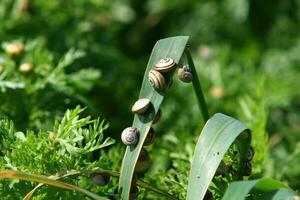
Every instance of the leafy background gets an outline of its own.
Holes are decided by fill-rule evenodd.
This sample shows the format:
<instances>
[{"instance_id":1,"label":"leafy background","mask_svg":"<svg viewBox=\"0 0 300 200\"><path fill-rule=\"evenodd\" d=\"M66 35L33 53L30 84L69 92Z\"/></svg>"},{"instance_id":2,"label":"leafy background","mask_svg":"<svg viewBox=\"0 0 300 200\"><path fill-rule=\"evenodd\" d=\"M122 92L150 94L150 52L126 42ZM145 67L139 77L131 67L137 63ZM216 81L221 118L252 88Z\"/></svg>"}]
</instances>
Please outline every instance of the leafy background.
<instances>
[{"instance_id":1,"label":"leafy background","mask_svg":"<svg viewBox=\"0 0 300 200\"><path fill-rule=\"evenodd\" d=\"M110 168L118 171L124 150L119 139L121 131L131 124L133 117L129 110L138 96L146 64L153 46L158 39L178 35L190 35L191 48L198 74L204 90L210 113L222 112L239 119L253 130L253 145L256 151L253 164L255 177L272 177L288 183L294 189L300 188L300 156L299 127L300 93L299 87L300 69L300 2L296 0L279 1L275 0L260 1L256 0L194 1L162 0L134 1L106 1L84 0L63 1L55 0L0 0L0 40L2 47L0 51L0 61L3 67L0 73L0 97L1 137L9 131L8 120L12 120L15 129L32 137L31 131L42 138L50 131L54 131L54 121L60 121L68 108L75 108L77 104L87 108L80 114L103 118L110 124L106 135L116 139L116 144L103 150L104 166L113 160L114 166ZM157 134L156 142L149 150L153 164L144 178L149 182L184 198L186 190L187 176L197 136L203 126L192 87L176 80L168 94L162 110L163 114L161 122L156 126ZM12 42L22 42L25 46L24 54L16 58L12 58L5 53L5 45ZM32 72L26 73L19 70L20 63L29 63L33 65ZM145 195L155 198L154 194L141 191L140 199ZM15 163L19 170L28 163ZM55 168L43 172L50 175ZM92 162L80 167L92 167ZM19 196L25 195L24 191L20 191ZM216 191L217 196L225 191ZM78 181L83 185L84 179ZM32 169L25 169L38 173Z\"/></svg>"}]
</instances>

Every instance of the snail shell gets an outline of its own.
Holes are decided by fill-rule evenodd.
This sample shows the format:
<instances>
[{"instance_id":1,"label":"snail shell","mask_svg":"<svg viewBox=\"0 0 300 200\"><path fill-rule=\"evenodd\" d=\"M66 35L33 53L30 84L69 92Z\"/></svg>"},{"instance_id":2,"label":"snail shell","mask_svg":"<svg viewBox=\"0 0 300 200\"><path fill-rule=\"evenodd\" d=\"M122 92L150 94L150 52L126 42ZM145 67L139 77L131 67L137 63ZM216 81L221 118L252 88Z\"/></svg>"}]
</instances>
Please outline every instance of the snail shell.
<instances>
[{"instance_id":1,"label":"snail shell","mask_svg":"<svg viewBox=\"0 0 300 200\"><path fill-rule=\"evenodd\" d=\"M247 160L250 161L253 159L255 152L252 146L250 146L249 150L248 148L247 156Z\"/></svg>"},{"instance_id":2,"label":"snail shell","mask_svg":"<svg viewBox=\"0 0 300 200\"><path fill-rule=\"evenodd\" d=\"M180 80L186 83L188 83L192 81L193 79L193 73L192 75L191 70L188 65L184 65L184 66L178 69L178 76Z\"/></svg>"},{"instance_id":3,"label":"snail shell","mask_svg":"<svg viewBox=\"0 0 300 200\"><path fill-rule=\"evenodd\" d=\"M167 88L167 84L165 79L163 75L159 72L155 70L150 70L148 77L148 79L150 83L155 89L160 90L165 90Z\"/></svg>"},{"instance_id":4,"label":"snail shell","mask_svg":"<svg viewBox=\"0 0 300 200\"><path fill-rule=\"evenodd\" d=\"M137 128L131 127L127 127L129 128L124 129L121 135L121 139L124 144L127 145L131 146L137 144L139 138L138 137L138 132Z\"/></svg>"},{"instance_id":5,"label":"snail shell","mask_svg":"<svg viewBox=\"0 0 300 200\"><path fill-rule=\"evenodd\" d=\"M136 185L132 185L130 189L130 191L129 200L132 200L137 198L138 194L138 187Z\"/></svg>"},{"instance_id":6,"label":"snail shell","mask_svg":"<svg viewBox=\"0 0 300 200\"><path fill-rule=\"evenodd\" d=\"M172 70L174 68L175 64L174 60L171 58L164 58L160 60L158 61L160 62L156 63L156 66L155 64L154 69L162 73L168 72Z\"/></svg>"},{"instance_id":7,"label":"snail shell","mask_svg":"<svg viewBox=\"0 0 300 200\"><path fill-rule=\"evenodd\" d=\"M144 172L149 168L150 164L150 157L148 152L143 148L142 148L137 161L135 168L135 172Z\"/></svg>"},{"instance_id":8,"label":"snail shell","mask_svg":"<svg viewBox=\"0 0 300 200\"><path fill-rule=\"evenodd\" d=\"M159 109L153 120L152 124L154 124L158 122L161 118L162 114L161 109Z\"/></svg>"},{"instance_id":9,"label":"snail shell","mask_svg":"<svg viewBox=\"0 0 300 200\"><path fill-rule=\"evenodd\" d=\"M147 135L143 144L143 146L147 146L152 144L154 142L155 136L155 131L153 127L151 127L148 133L147 134Z\"/></svg>"},{"instance_id":10,"label":"snail shell","mask_svg":"<svg viewBox=\"0 0 300 200\"><path fill-rule=\"evenodd\" d=\"M249 161L247 161L245 167L243 174L245 176L250 176L252 172L252 163Z\"/></svg>"},{"instance_id":11,"label":"snail shell","mask_svg":"<svg viewBox=\"0 0 300 200\"><path fill-rule=\"evenodd\" d=\"M92 173L90 176L91 179L93 183L99 186L106 186L104 185L108 184L110 178L107 174L97 173Z\"/></svg>"},{"instance_id":12,"label":"snail shell","mask_svg":"<svg viewBox=\"0 0 300 200\"><path fill-rule=\"evenodd\" d=\"M146 111L148 108L150 104L150 100L145 98L141 99L139 99L139 100L135 102L132 108L132 112L137 114L141 114L145 112L146 112Z\"/></svg>"}]
</instances>

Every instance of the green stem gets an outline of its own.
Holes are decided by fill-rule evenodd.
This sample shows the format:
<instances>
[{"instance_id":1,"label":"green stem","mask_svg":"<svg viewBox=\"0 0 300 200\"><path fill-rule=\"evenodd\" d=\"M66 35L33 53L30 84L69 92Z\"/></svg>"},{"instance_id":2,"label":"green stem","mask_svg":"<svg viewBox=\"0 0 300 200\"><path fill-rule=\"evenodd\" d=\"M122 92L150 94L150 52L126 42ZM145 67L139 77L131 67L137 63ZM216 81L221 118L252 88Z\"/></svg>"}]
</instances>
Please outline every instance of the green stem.
<instances>
[{"instance_id":1,"label":"green stem","mask_svg":"<svg viewBox=\"0 0 300 200\"><path fill-rule=\"evenodd\" d=\"M193 85L196 95L198 102L198 104L202 113L203 119L204 117L205 123L209 118L209 113L207 107L207 106L204 95L203 96L203 91L202 91L200 82L198 77L197 74L195 66L190 52L188 48L186 48L185 51L185 53L189 66L191 69L193 76L193 82L192 80Z\"/></svg>"}]
</instances>

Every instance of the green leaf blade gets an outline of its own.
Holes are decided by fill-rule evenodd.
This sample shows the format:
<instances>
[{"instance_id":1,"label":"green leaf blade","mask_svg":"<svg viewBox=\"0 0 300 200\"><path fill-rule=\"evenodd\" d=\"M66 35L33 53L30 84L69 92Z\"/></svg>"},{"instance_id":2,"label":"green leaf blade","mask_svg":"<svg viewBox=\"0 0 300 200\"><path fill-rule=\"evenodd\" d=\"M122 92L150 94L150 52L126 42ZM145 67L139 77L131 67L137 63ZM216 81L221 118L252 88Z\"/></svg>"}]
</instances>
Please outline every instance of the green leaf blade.
<instances>
[{"instance_id":1,"label":"green leaf blade","mask_svg":"<svg viewBox=\"0 0 300 200\"><path fill-rule=\"evenodd\" d=\"M146 98L150 99L153 107L146 116L135 115L134 120L132 126L137 128L139 131L139 140L138 144L134 147L127 147L123 160L121 170L121 174L119 182L119 192L122 199L129 199L130 190L131 186L131 181L134 173L134 169L140 152L142 148L143 143L150 128L154 117L158 111L161 104L163 100L165 95L165 91L156 91L150 84L148 80L148 74L152 67L162 58L169 57L173 59L175 63L179 64L178 63L181 58L187 43L189 37L185 36L179 36L177 37L173 37L160 40L157 42L152 51L144 76L142 86L140 93L139 98Z\"/></svg>"},{"instance_id":2,"label":"green leaf blade","mask_svg":"<svg viewBox=\"0 0 300 200\"><path fill-rule=\"evenodd\" d=\"M228 187L222 199L222 200L241 199L241 200L246 199L246 198L251 191L253 191L261 193L268 193L266 194L265 194L261 197L258 199L266 199L279 200L279 199L283 200L291 198L295 196L296 195L288 186L281 182L273 179L265 178L263 179L244 181L239 181L231 183Z\"/></svg>"},{"instance_id":3,"label":"green leaf blade","mask_svg":"<svg viewBox=\"0 0 300 200\"><path fill-rule=\"evenodd\" d=\"M226 152L238 136L243 132L248 130L241 122L225 115L218 113L208 120L206 124L203 129L196 146L189 178L187 197L188 200L196 200L203 199L211 181L218 167ZM243 142L242 148L248 149L250 145L251 137L249 133L249 137ZM246 150L243 150L241 157L245 157ZM239 169L243 168L242 164Z\"/></svg>"}]
</instances>

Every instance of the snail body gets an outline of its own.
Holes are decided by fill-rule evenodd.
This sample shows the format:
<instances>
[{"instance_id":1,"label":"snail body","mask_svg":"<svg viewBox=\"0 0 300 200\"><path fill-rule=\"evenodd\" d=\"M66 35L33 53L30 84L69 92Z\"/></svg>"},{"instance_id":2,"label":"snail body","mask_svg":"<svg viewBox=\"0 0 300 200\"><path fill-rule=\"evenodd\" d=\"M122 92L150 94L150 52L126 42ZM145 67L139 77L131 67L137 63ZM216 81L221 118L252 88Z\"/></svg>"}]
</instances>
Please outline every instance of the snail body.
<instances>
[{"instance_id":1,"label":"snail body","mask_svg":"<svg viewBox=\"0 0 300 200\"><path fill-rule=\"evenodd\" d=\"M131 127L127 127L129 128L124 129L121 135L121 139L124 144L128 146L132 146L136 144L137 144L138 140L138 132L137 128Z\"/></svg>"}]
</instances>

